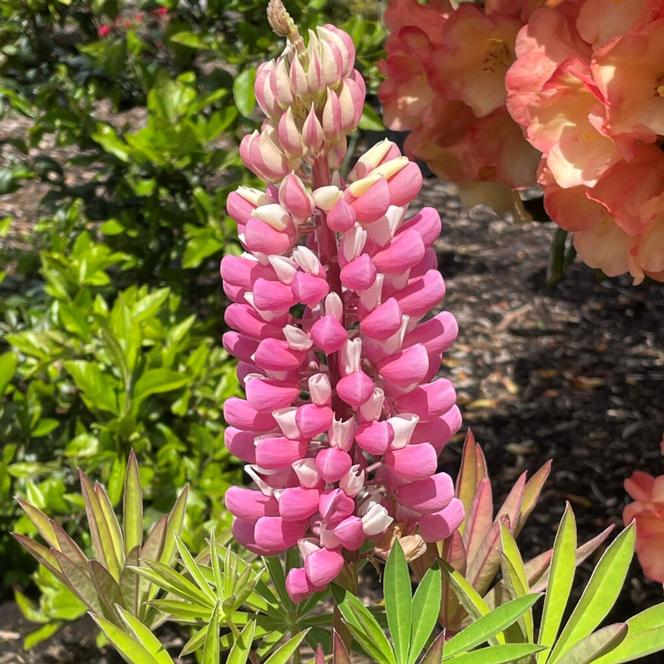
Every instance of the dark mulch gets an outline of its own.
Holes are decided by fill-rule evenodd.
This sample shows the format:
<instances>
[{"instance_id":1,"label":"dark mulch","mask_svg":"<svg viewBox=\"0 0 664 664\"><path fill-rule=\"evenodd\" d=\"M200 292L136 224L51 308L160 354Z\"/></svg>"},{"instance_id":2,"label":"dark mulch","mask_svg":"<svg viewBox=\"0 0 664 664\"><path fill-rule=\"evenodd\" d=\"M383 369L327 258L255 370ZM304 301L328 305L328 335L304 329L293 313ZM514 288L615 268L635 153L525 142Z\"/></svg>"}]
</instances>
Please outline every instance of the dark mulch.
<instances>
[{"instance_id":1,"label":"dark mulch","mask_svg":"<svg viewBox=\"0 0 664 664\"><path fill-rule=\"evenodd\" d=\"M451 185L428 181L421 202L438 207L444 219L444 233L439 243L440 267L449 286L445 306L457 315L461 329L460 338L446 359L444 370L456 383L465 421L483 445L500 497L522 470L534 471L549 458L554 458L553 471L539 506L520 539L528 556L549 548L566 500L575 510L581 539L587 539L611 523L620 523L625 500L622 482L635 469L664 472L658 448L664 429L661 393L664 382L664 287L651 282L634 288L626 278L600 281L592 271L579 263L572 266L565 280L554 288L545 287L545 268L553 226L549 224L523 223L496 217L486 210L463 211ZM17 618L15 607L3 607L0 617L0 664L42 662L55 664L91 662L109 664L112 660L94 650L94 629L85 621L60 633L35 655L20 654L18 634L26 632L27 624ZM636 563L612 619L623 619L662 599L661 585L645 582ZM443 460L453 469L458 462L462 435L449 447ZM587 578L587 565L579 575Z\"/></svg>"}]
</instances>

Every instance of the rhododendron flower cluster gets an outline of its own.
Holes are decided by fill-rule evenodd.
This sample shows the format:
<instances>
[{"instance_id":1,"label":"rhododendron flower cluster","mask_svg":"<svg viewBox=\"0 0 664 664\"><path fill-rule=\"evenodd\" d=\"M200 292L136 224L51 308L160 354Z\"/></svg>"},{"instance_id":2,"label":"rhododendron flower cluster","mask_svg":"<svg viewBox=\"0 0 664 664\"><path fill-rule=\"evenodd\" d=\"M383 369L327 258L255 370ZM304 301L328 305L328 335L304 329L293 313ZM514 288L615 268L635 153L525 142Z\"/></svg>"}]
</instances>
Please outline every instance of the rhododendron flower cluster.
<instances>
[{"instance_id":1,"label":"rhododendron flower cluster","mask_svg":"<svg viewBox=\"0 0 664 664\"><path fill-rule=\"evenodd\" d=\"M244 140L242 154L245 164L271 184L264 190L241 187L228 197L227 210L236 221L245 254L223 258L221 269L224 290L231 301L224 318L232 330L224 334L223 345L239 360L238 371L246 396L225 401L226 446L243 461L257 488L231 487L225 502L235 517L233 531L237 541L260 555L274 555L298 546L303 565L288 572L287 591L296 602L329 584L368 539L380 536L395 522L418 532L423 541L438 541L452 534L464 516L450 476L437 470L439 452L461 425L451 381L436 377L442 355L457 337L456 319L445 311L427 319L427 314L442 301L445 289L432 245L442 229L438 212L428 207L409 217L408 208L422 185L420 169L387 140L365 152L345 179L336 171L345 151L345 133L357 124L364 99L364 83L353 67L354 49L349 36L330 25L310 34L306 47L283 8L272 2L270 18L274 28L290 42L281 58L260 68L255 91L267 118L261 131Z\"/></svg>"},{"instance_id":2,"label":"rhododendron flower cluster","mask_svg":"<svg viewBox=\"0 0 664 664\"><path fill-rule=\"evenodd\" d=\"M664 154L660 146L664 133L664 2L660 0L632 0L623 3L612 0L566 1L553 8L542 7L534 11L515 41L517 58L506 77L508 110L524 128L530 141L542 154L539 182L544 186L545 204L551 217L562 227L573 232L575 247L585 262L612 276L629 271L637 284L647 276L664 281Z\"/></svg>"},{"instance_id":3,"label":"rhododendron flower cluster","mask_svg":"<svg viewBox=\"0 0 664 664\"><path fill-rule=\"evenodd\" d=\"M501 182L513 188L527 187L535 184L539 154L526 140L521 129L510 116L505 106L504 74L515 59L514 45L525 11L520 2L488 1L483 6L463 2L455 11L448 0L433 0L425 4L415 0L390 0L385 15L385 22L390 34L386 44L386 59L379 65L386 79L380 86L379 95L384 107L384 118L387 126L398 131L410 131L405 147L410 156L423 160L437 176L462 183L472 180Z\"/></svg>"},{"instance_id":4,"label":"rhododendron flower cluster","mask_svg":"<svg viewBox=\"0 0 664 664\"><path fill-rule=\"evenodd\" d=\"M636 552L640 563L646 576L653 580L664 583L664 557L662 553L664 549L664 474L656 477L644 472L637 471L633 473L631 477L625 481L625 488L634 501L626 506L623 513L623 519L626 526L633 520L636 522L637 534Z\"/></svg>"}]
</instances>

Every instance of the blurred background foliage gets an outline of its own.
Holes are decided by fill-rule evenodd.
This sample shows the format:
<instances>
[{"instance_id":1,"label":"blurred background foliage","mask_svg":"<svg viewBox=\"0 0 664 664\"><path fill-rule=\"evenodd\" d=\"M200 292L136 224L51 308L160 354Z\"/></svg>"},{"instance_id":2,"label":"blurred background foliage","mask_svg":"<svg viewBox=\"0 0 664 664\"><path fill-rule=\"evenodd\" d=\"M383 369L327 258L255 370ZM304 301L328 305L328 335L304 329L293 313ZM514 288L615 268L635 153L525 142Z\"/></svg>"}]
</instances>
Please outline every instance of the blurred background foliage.
<instances>
[{"instance_id":1,"label":"blurred background foliage","mask_svg":"<svg viewBox=\"0 0 664 664\"><path fill-rule=\"evenodd\" d=\"M70 535L84 539L78 520L66 517L79 509L76 469L96 474L108 488L111 501L117 505L130 449L138 453L149 521L168 509L185 483L191 488L182 539L197 547L214 525L225 525L222 493L242 473L223 445L222 402L237 391L234 367L218 341L223 329L223 306L217 270L222 255L239 251L234 226L224 209L226 195L236 186L257 184L241 165L237 152L238 139L259 122L252 91L256 64L282 47L267 28L264 0L193 0L189 2L123 2L115 0L5 0L0 6L0 109L2 156L0 160L0 520L0 595L7 595L12 587L27 587L30 573L42 592L41 621L67 614L69 598L49 574L38 573L8 532L33 535L34 527L11 498L18 493L52 516L62 517ZM285 2L297 22L304 27L333 21L351 33L358 47L358 65L374 92L378 79L375 69L384 38L379 3L364 0ZM27 198L39 194L37 217L18 224L8 202L23 189ZM378 117L368 106L361 128L380 129Z\"/></svg>"}]
</instances>

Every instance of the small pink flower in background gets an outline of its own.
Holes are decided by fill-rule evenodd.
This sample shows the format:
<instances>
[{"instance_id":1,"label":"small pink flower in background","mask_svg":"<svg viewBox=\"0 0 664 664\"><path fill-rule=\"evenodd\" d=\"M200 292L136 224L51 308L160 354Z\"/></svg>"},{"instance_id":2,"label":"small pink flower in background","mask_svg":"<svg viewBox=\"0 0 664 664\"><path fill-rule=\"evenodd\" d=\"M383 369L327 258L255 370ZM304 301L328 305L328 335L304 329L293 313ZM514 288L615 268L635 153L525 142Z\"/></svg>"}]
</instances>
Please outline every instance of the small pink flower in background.
<instances>
[{"instance_id":1,"label":"small pink flower in background","mask_svg":"<svg viewBox=\"0 0 664 664\"><path fill-rule=\"evenodd\" d=\"M111 31L111 26L107 24L101 24L98 28L97 32L99 37L102 38L107 38Z\"/></svg>"},{"instance_id":2,"label":"small pink flower in background","mask_svg":"<svg viewBox=\"0 0 664 664\"><path fill-rule=\"evenodd\" d=\"M651 579L660 582L664 582L664 557L662 553L664 549L664 475L654 477L647 473L638 471L633 473L631 477L625 481L625 489L634 501L626 506L623 513L623 520L626 525L633 520L636 522L637 534L636 552L640 563L646 576Z\"/></svg>"},{"instance_id":3,"label":"small pink flower in background","mask_svg":"<svg viewBox=\"0 0 664 664\"><path fill-rule=\"evenodd\" d=\"M444 298L445 287L432 246L442 227L435 209L407 210L422 186L422 173L391 141L382 141L360 157L345 180L337 170L346 153L346 134L356 128L364 104L365 84L354 66L354 49L349 36L331 25L316 30L305 44L286 12L273 0L268 14L277 33L289 37L290 44L279 58L258 68L255 96L267 117L261 129L242 141L241 155L246 165L271 184L264 190L241 187L228 197L227 210L236 221L245 254L225 257L220 265L224 290L231 302L224 315L230 330L223 335L224 347L239 360L238 372L246 398L230 398L224 405L226 447L242 460L257 489L234 487L226 493L226 505L235 517L233 532L239 542L260 555L275 555L297 546L303 563L289 572L285 585L293 601L299 601L330 584L365 542L381 538L395 522L415 533L421 543L444 539L456 530L464 516L450 476L437 470L438 455L462 424L452 383L436 376L443 355L455 340L459 328L449 311L427 316Z\"/></svg>"}]
</instances>

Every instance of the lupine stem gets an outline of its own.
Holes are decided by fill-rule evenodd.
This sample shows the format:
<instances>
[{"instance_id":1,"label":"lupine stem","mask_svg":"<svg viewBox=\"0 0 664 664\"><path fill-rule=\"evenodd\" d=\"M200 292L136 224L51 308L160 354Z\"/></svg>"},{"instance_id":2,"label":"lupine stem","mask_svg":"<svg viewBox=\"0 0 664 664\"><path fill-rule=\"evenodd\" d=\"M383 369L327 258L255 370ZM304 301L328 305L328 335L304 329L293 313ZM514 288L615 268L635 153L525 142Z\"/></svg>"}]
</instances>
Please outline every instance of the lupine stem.
<instances>
[{"instance_id":1,"label":"lupine stem","mask_svg":"<svg viewBox=\"0 0 664 664\"><path fill-rule=\"evenodd\" d=\"M316 238L318 249L318 256L326 270L327 277L331 292L336 292L343 301L336 236L334 232L327 225L324 212L319 211ZM333 392L333 408L337 416L343 418L347 411L347 406L336 394L334 389L340 378L338 362L338 353L333 353L328 358L328 373ZM330 184L330 171L328 160L323 157L315 160L313 166L313 185L314 189Z\"/></svg>"}]
</instances>

